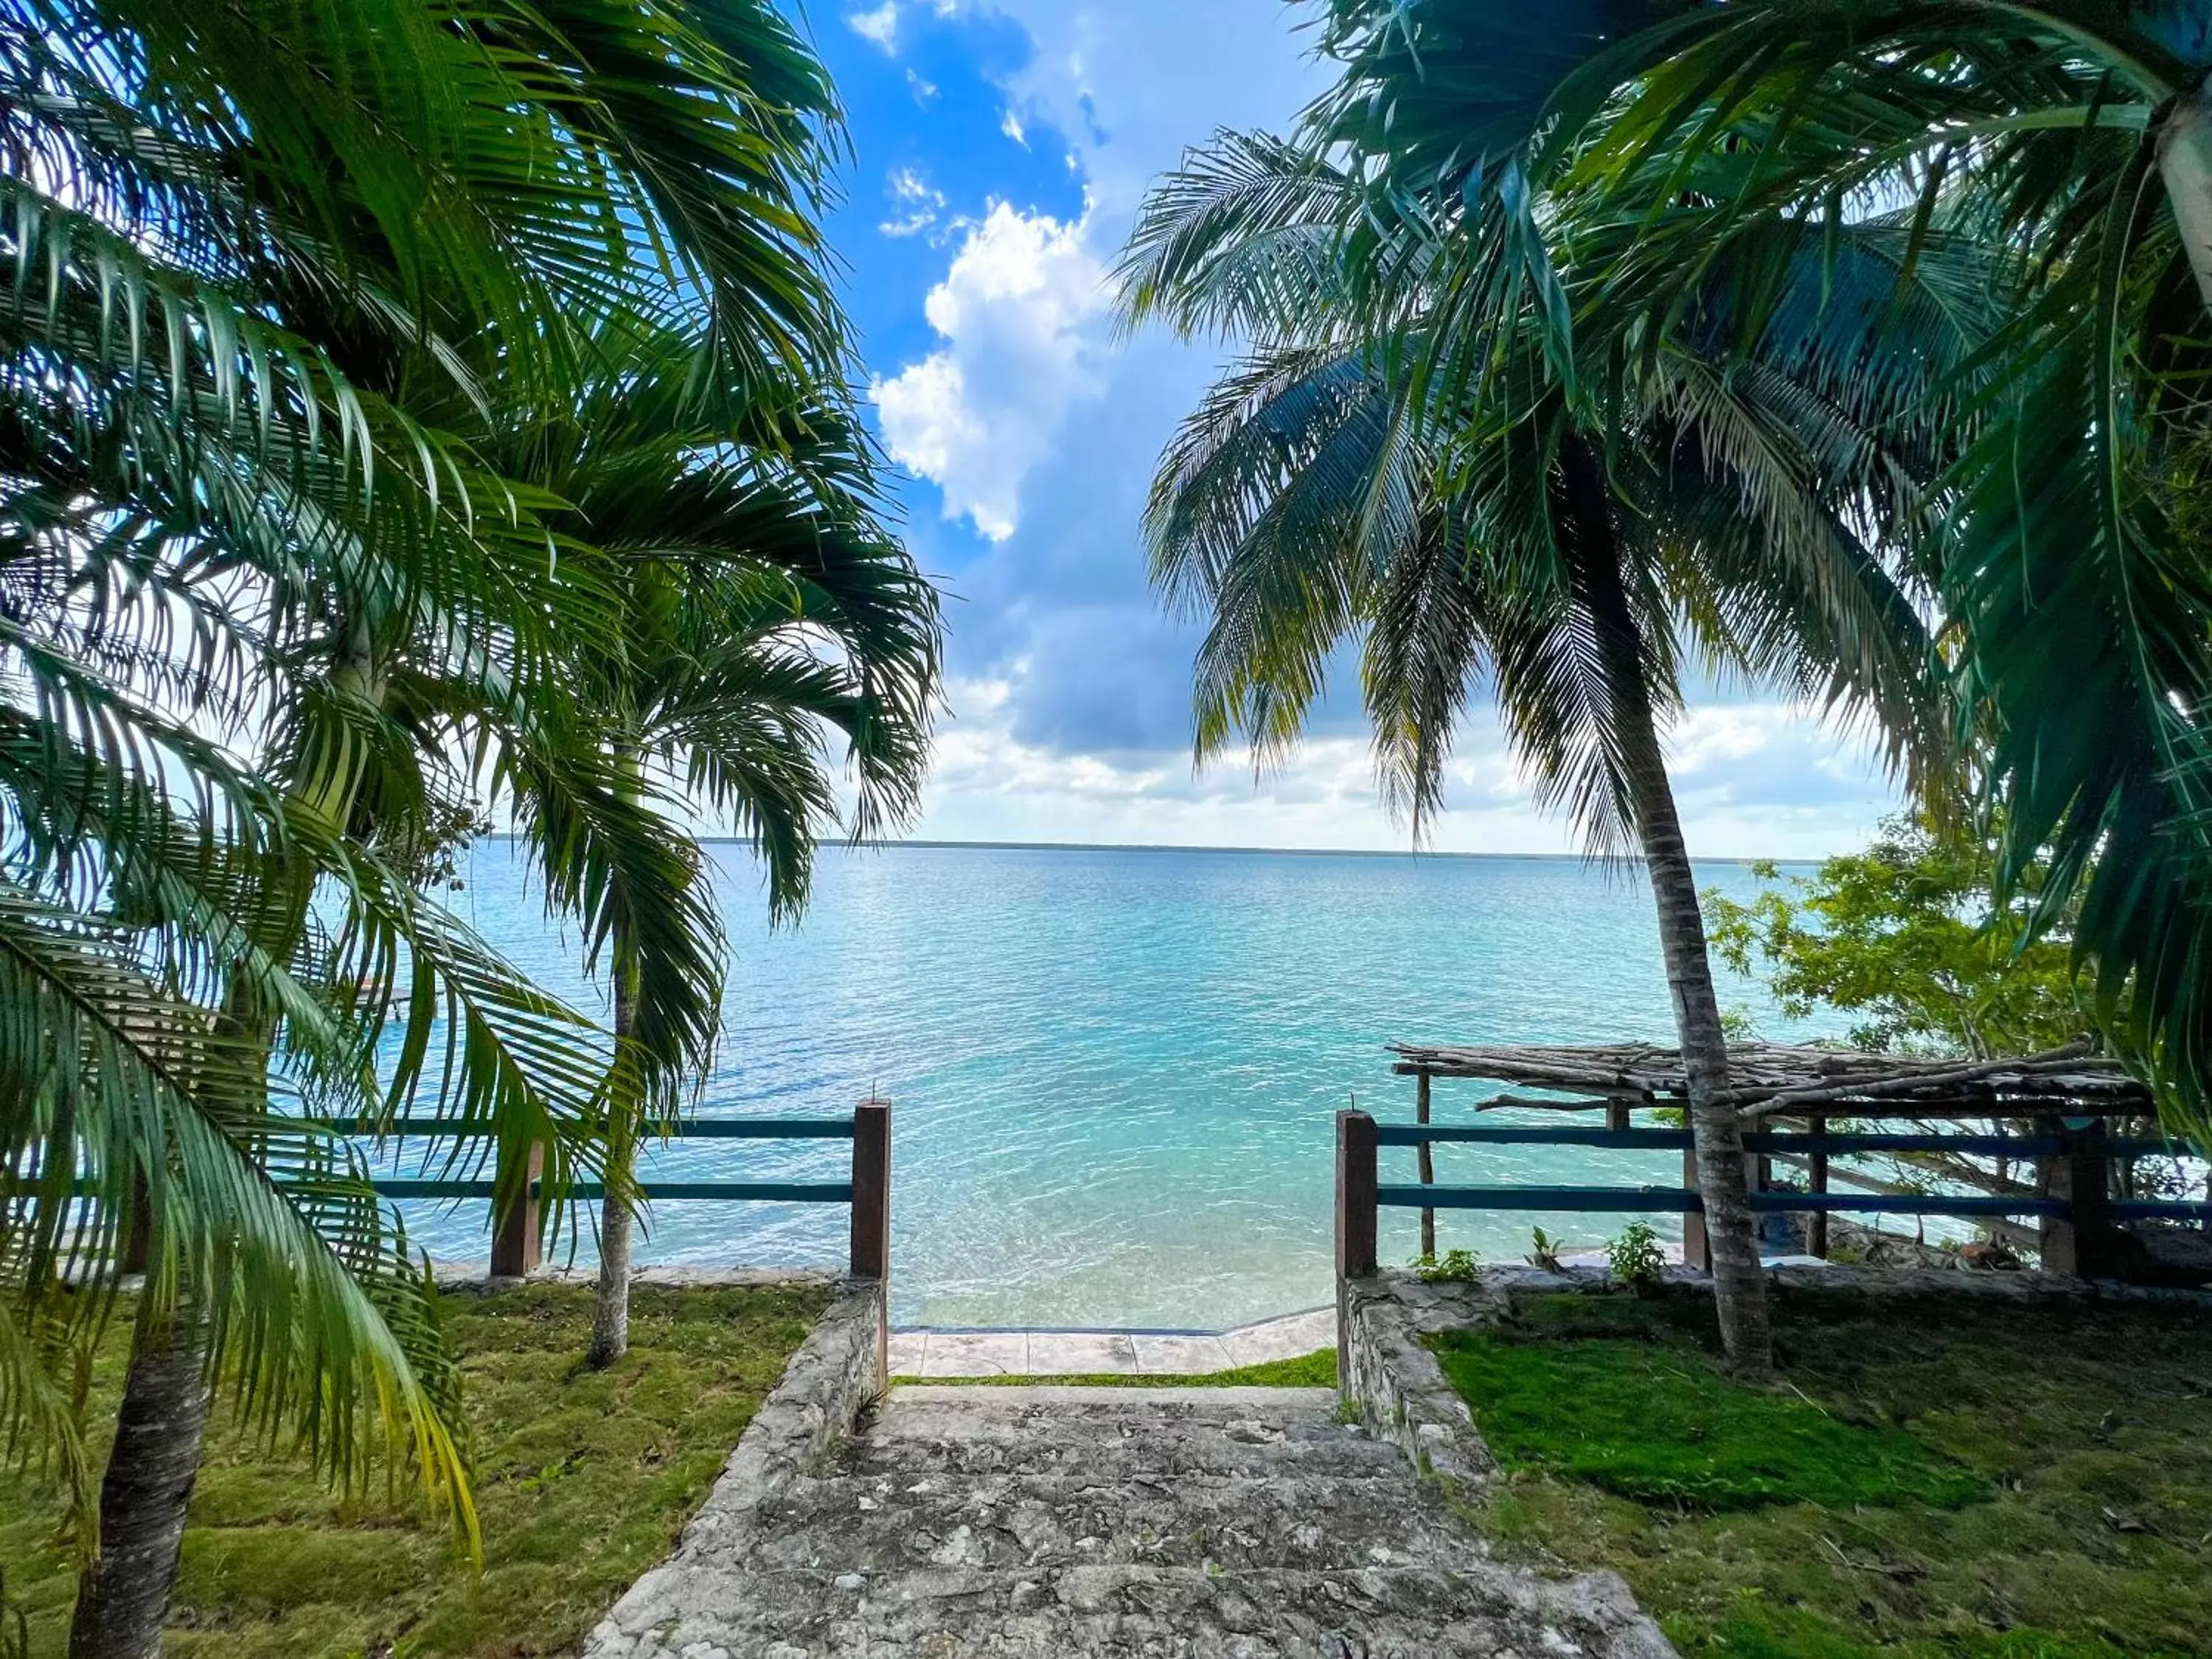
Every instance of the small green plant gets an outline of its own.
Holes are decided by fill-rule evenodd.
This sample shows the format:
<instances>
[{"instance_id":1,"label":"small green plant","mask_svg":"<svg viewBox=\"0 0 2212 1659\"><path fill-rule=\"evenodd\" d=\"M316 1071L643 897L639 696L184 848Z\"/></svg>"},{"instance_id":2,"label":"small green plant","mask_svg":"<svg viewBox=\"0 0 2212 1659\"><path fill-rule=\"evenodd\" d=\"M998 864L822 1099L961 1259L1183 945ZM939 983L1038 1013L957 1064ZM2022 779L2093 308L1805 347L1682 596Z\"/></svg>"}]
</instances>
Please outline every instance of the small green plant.
<instances>
[{"instance_id":1,"label":"small green plant","mask_svg":"<svg viewBox=\"0 0 2212 1659\"><path fill-rule=\"evenodd\" d=\"M1611 1273L1615 1281L1644 1294L1658 1290L1663 1280L1665 1259L1654 1231L1647 1223L1632 1221L1607 1247Z\"/></svg>"},{"instance_id":2,"label":"small green plant","mask_svg":"<svg viewBox=\"0 0 2212 1659\"><path fill-rule=\"evenodd\" d=\"M1532 1252L1527 1259L1530 1264L1547 1272L1560 1273L1565 1271L1558 1253L1564 1241L1551 1237L1540 1225L1532 1228Z\"/></svg>"},{"instance_id":3,"label":"small green plant","mask_svg":"<svg viewBox=\"0 0 2212 1659\"><path fill-rule=\"evenodd\" d=\"M1414 1258L1411 1265L1423 1283L1472 1282L1478 1278L1480 1264L1476 1255L1468 1249L1449 1250L1440 1258L1433 1255L1424 1255Z\"/></svg>"}]
</instances>

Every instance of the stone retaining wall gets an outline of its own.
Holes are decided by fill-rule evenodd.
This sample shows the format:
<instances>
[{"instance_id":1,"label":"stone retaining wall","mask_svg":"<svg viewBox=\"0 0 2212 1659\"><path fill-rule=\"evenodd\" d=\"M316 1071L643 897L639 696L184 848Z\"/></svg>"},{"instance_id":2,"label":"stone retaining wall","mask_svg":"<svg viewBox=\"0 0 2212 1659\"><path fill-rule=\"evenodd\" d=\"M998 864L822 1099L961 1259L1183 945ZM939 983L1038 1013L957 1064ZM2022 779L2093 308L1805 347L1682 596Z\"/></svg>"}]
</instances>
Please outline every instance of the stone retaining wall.
<instances>
[{"instance_id":1,"label":"stone retaining wall","mask_svg":"<svg viewBox=\"0 0 2212 1659\"><path fill-rule=\"evenodd\" d=\"M1425 1284L1410 1273L1385 1268L1372 1278L1346 1282L1340 1287L1341 1395L1358 1405L1368 1431L1398 1446L1419 1471L1475 1495L1496 1467L1465 1405L1423 1338L1495 1322L1509 1311L1505 1289L1491 1282Z\"/></svg>"},{"instance_id":2,"label":"stone retaining wall","mask_svg":"<svg viewBox=\"0 0 2212 1659\"><path fill-rule=\"evenodd\" d=\"M585 1659L614 1659L636 1650L641 1635L675 1619L686 1569L696 1557L726 1547L760 1506L787 1490L798 1477L823 1467L850 1435L861 1415L884 1391L884 1288L879 1281L848 1279L787 1365L783 1376L750 1423L698 1514L688 1524L671 1559L639 1578L586 1640Z\"/></svg>"},{"instance_id":3,"label":"stone retaining wall","mask_svg":"<svg viewBox=\"0 0 2212 1659\"><path fill-rule=\"evenodd\" d=\"M1485 1267L1473 1282L1424 1283L1413 1273L1390 1269L1340 1285L1341 1394L1357 1405L1370 1431L1396 1444L1419 1471L1478 1492L1496 1466L1464 1403L1425 1340L1456 1329L1478 1328L1509 1317L1513 1294L1604 1291L1607 1281L1599 1271L1548 1272L1531 1267ZM2124 1304L2179 1303L2212 1310L2212 1291L2130 1285L2041 1273L1829 1266L1771 1267L1769 1283L1778 1295L1834 1295L1897 1299L1948 1296L2010 1302L2057 1299ZM1669 1285L1711 1289L1710 1278L1677 1267L1667 1273Z\"/></svg>"}]
</instances>

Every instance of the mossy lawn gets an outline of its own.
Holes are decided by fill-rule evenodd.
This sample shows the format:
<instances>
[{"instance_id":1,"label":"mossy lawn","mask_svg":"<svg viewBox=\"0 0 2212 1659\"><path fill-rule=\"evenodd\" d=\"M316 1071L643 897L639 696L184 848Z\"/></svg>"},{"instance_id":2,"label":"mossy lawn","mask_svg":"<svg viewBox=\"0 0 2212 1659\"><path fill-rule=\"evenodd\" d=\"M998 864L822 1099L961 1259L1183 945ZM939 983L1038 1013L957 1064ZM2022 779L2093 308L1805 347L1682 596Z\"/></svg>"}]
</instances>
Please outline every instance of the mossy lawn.
<instances>
[{"instance_id":1,"label":"mossy lawn","mask_svg":"<svg viewBox=\"0 0 2212 1659\"><path fill-rule=\"evenodd\" d=\"M1581 1295L1532 1298L1504 1331L1443 1339L1438 1354L1504 1468L1479 1518L1510 1553L1544 1565L1619 1569L1686 1655L1752 1659L2117 1659L2212 1652L2212 1326L2201 1310L2083 1304L1851 1300L1825 1293L1780 1299L1775 1309L1780 1379L1757 1389L1723 1377L1712 1351L1709 1301Z\"/></svg>"},{"instance_id":2,"label":"mossy lawn","mask_svg":"<svg viewBox=\"0 0 2212 1659\"><path fill-rule=\"evenodd\" d=\"M171 1659L520 1659L570 1652L627 1584L665 1555L823 1305L827 1291L805 1286L635 1290L630 1355L604 1373L581 1367L592 1302L588 1287L544 1284L445 1298L449 1337L462 1366L485 1559L473 1571L445 1523L418 1511L404 1490L349 1498L331 1492L307 1468L236 1430L221 1407L196 1493L165 1647ZM0 1563L9 1598L27 1614L33 1659L62 1654L75 1587L75 1560L57 1535L59 1511L52 1495L19 1472L0 1471ZM118 1328L100 1354L94 1380L95 1421L119 1392L126 1334Z\"/></svg>"}]
</instances>

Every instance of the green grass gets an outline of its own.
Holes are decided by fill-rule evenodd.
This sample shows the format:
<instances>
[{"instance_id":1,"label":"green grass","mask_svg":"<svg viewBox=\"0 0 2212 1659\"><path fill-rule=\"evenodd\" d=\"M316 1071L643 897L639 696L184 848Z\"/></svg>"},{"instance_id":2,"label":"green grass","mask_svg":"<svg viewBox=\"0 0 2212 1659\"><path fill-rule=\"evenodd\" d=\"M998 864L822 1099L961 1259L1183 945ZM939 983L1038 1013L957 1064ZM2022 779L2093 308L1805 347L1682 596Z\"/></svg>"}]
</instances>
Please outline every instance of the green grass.
<instances>
[{"instance_id":1,"label":"green grass","mask_svg":"<svg viewBox=\"0 0 2212 1659\"><path fill-rule=\"evenodd\" d=\"M1132 1374L1127 1373L1003 1375L958 1377L894 1376L891 1385L912 1384L969 1386L1110 1386L1139 1389L1182 1387L1336 1387L1336 1351L1331 1346L1302 1356L1207 1373L1185 1374Z\"/></svg>"},{"instance_id":2,"label":"green grass","mask_svg":"<svg viewBox=\"0 0 2212 1659\"><path fill-rule=\"evenodd\" d=\"M634 1289L632 1352L605 1373L579 1366L591 1324L588 1286L535 1285L446 1299L449 1334L464 1370L485 1557L482 1573L472 1571L444 1525L379 1490L369 1501L332 1494L301 1463L271 1455L219 1418L193 1503L166 1645L171 1659L506 1659L570 1652L627 1584L666 1553L826 1298L815 1288ZM9 1597L27 1613L35 1659L62 1653L74 1588L74 1560L56 1541L58 1511L50 1494L15 1472L0 1472L0 1563ZM120 1332L99 1357L95 1406L112 1410L125 1356Z\"/></svg>"},{"instance_id":3,"label":"green grass","mask_svg":"<svg viewBox=\"0 0 2212 1659\"><path fill-rule=\"evenodd\" d=\"M1649 1340L1586 1339L1567 1342L1529 1342L1459 1334L1437 1345L1443 1368L1465 1398L1481 1402L1482 1432L1508 1468L1539 1467L1638 1499L1724 1510L1799 1500L1828 1505L1930 1504L1952 1507L1988 1496L1988 1483L1936 1455L1904 1431L1838 1420L1822 1407L1794 1394L1749 1390L1734 1384L1700 1354Z\"/></svg>"},{"instance_id":4,"label":"green grass","mask_svg":"<svg viewBox=\"0 0 2212 1659\"><path fill-rule=\"evenodd\" d=\"M1710 1347L1711 1304L1701 1297L1559 1297L1531 1300L1504 1340L1456 1336L1438 1352L1505 1468L1478 1517L1508 1553L1546 1565L1619 1569L1686 1655L1750 1659L2125 1659L2212 1650L2212 1323L2193 1310L1966 1304L1956 1299L1862 1304L1827 1295L1781 1299L1775 1307L1781 1382L1752 1389L1723 1377Z\"/></svg>"}]
</instances>

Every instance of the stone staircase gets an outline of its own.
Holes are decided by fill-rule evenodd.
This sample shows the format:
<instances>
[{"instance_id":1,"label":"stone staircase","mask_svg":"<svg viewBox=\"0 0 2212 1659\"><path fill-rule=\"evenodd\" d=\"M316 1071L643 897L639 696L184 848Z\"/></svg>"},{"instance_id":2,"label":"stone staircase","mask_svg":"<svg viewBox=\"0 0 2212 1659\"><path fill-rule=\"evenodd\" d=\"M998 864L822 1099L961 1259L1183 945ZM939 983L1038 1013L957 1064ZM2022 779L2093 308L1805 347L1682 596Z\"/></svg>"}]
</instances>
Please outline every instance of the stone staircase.
<instances>
[{"instance_id":1,"label":"stone staircase","mask_svg":"<svg viewBox=\"0 0 2212 1659\"><path fill-rule=\"evenodd\" d=\"M1334 1392L1303 1389L908 1387L896 1390L851 1439L815 1469L775 1483L737 1512L703 1515L672 1563L642 1582L591 1638L586 1659L1052 1659L1088 1655L1170 1659L1431 1659L1461 1656L1644 1659L1672 1651L1611 1575L1549 1580L1498 1563L1397 1449L1339 1421Z\"/></svg>"}]
</instances>

